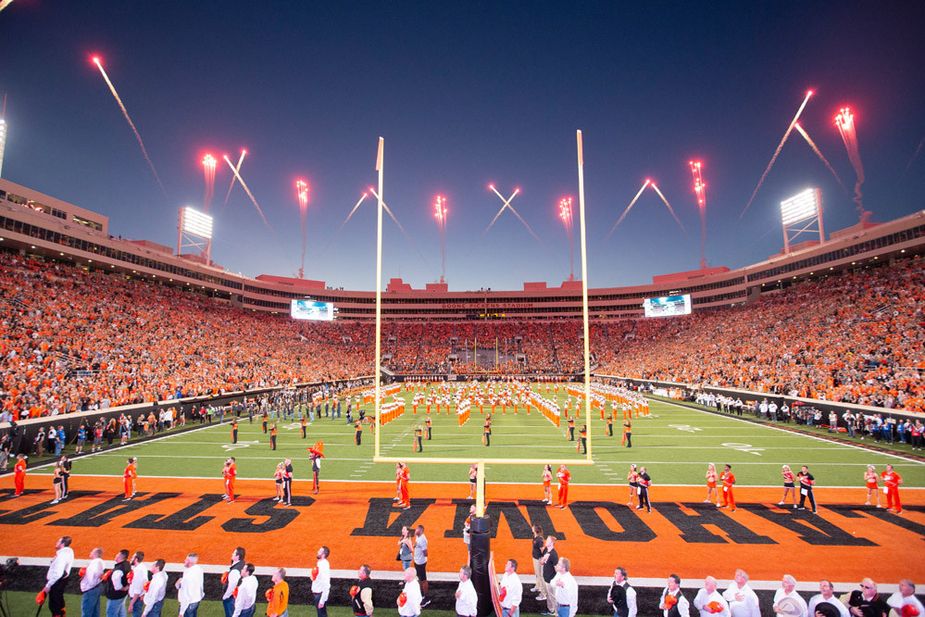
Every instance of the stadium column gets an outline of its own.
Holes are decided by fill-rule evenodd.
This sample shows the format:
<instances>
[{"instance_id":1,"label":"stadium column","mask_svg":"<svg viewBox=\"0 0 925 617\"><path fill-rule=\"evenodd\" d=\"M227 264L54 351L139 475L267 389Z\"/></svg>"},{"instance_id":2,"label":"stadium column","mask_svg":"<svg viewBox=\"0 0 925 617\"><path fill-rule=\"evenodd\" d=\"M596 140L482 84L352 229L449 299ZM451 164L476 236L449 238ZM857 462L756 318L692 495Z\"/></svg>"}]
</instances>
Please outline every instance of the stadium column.
<instances>
[{"instance_id":1,"label":"stadium column","mask_svg":"<svg viewBox=\"0 0 925 617\"><path fill-rule=\"evenodd\" d=\"M485 462L478 462L477 470L476 517L470 521L470 566L472 570L472 575L471 579L478 595L478 616L482 617L494 613L491 591L491 578L489 570L490 556L491 521L485 514Z\"/></svg>"}]
</instances>

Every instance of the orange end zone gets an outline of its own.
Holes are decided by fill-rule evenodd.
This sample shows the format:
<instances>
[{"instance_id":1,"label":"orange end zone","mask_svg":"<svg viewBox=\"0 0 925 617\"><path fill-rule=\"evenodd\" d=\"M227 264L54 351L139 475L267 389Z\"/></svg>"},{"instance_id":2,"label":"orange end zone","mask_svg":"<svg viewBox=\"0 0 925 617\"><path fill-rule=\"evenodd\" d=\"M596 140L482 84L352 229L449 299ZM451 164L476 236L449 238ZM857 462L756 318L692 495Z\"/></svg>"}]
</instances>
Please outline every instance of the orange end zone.
<instances>
[{"instance_id":1,"label":"orange end zone","mask_svg":"<svg viewBox=\"0 0 925 617\"><path fill-rule=\"evenodd\" d=\"M412 509L401 511L392 507L392 484L323 482L321 495L309 496L310 483L295 484L295 501L291 508L274 505L272 484L265 481L238 481L236 503L223 503L221 480L139 479L137 500L122 502L121 478L73 477L70 499L53 506L49 478L28 478L26 496L12 498L12 478L0 478L0 555L50 557L56 536L72 535L77 558L85 558L91 548L102 545L108 557L118 548L143 549L151 557L178 563L188 551L198 552L203 563L225 564L234 546L245 546L252 561L261 566L307 567L318 545L329 545L335 569L352 569L365 562L375 570L398 570L397 539L402 525L424 524L430 543L429 571L453 572L467 559L461 531L468 512L467 484L411 484ZM745 567L755 580L776 580L786 571L807 582L825 577L837 581L856 581L869 574L886 581L925 576L925 560L921 559L925 529L925 491L903 491L904 509L902 516L863 506L865 489L818 489L819 515L776 507L780 489L736 488L737 512L729 512L701 502L705 491L695 487L654 487L652 514L626 507L627 487L571 486L572 507L563 511L540 503L540 488L533 485L491 485L487 512L497 524L491 547L498 562L510 557L530 565L530 525L537 524L562 538L557 545L560 555L572 558L575 575L608 576L616 565L625 565L635 577L661 578L673 571L688 579L711 574L728 579L735 567Z\"/></svg>"}]
</instances>

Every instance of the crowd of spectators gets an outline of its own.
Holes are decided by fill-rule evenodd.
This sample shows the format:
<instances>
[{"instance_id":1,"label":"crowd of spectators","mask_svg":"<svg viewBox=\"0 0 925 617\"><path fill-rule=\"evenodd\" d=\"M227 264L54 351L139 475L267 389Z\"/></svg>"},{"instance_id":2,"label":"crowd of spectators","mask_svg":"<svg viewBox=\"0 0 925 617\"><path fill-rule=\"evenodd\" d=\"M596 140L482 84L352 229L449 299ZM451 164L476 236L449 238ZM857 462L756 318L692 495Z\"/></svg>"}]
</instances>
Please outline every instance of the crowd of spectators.
<instances>
[{"instance_id":1,"label":"crowd of spectators","mask_svg":"<svg viewBox=\"0 0 925 617\"><path fill-rule=\"evenodd\" d=\"M3 252L0 256L0 389L4 414L15 417L38 416L302 382L329 381L372 373L375 329L369 322L310 323L248 310L224 300L164 283L163 279L146 280ZM593 323L590 338L594 369L603 374L721 387L925 412L925 387L920 375L925 366L925 273L919 257L888 265L809 281L761 295L748 305L696 312L686 317ZM404 373L575 373L584 367L580 321L505 321L386 323L382 332L385 366Z\"/></svg>"}]
</instances>

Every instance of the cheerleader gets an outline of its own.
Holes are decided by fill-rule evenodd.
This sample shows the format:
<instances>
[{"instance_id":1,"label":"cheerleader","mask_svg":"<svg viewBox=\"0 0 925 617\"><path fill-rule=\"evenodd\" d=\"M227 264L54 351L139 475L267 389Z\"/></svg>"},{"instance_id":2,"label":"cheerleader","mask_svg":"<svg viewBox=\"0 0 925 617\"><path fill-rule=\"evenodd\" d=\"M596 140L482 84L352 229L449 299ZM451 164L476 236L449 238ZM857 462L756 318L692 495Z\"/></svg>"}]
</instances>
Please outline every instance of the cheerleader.
<instances>
[{"instance_id":1,"label":"cheerleader","mask_svg":"<svg viewBox=\"0 0 925 617\"><path fill-rule=\"evenodd\" d=\"M477 472L478 468L477 464L471 464L469 470L468 476L469 484L470 489L468 499L473 501L476 497L477 483Z\"/></svg>"},{"instance_id":2,"label":"cheerleader","mask_svg":"<svg viewBox=\"0 0 925 617\"><path fill-rule=\"evenodd\" d=\"M784 491L781 500L777 505L785 505L789 493L792 497L791 501L794 509L797 507L796 502L796 493L794 479L794 475L789 465L782 465L782 474Z\"/></svg>"},{"instance_id":3,"label":"cheerleader","mask_svg":"<svg viewBox=\"0 0 925 617\"><path fill-rule=\"evenodd\" d=\"M629 473L627 477L629 486L629 500L626 504L631 507L638 493L638 473L636 464L631 464Z\"/></svg>"},{"instance_id":4,"label":"cheerleader","mask_svg":"<svg viewBox=\"0 0 925 617\"><path fill-rule=\"evenodd\" d=\"M284 501L283 488L284 466L282 462L277 464L274 474L274 478L276 489L276 496L273 501L281 502Z\"/></svg>"},{"instance_id":5,"label":"cheerleader","mask_svg":"<svg viewBox=\"0 0 925 617\"><path fill-rule=\"evenodd\" d=\"M876 495L876 508L882 508L880 497L880 491L878 485L878 476L874 465L868 465L864 475L865 483L867 491L867 500L864 505L871 505L871 499L873 495Z\"/></svg>"},{"instance_id":6,"label":"cheerleader","mask_svg":"<svg viewBox=\"0 0 925 617\"><path fill-rule=\"evenodd\" d=\"M552 466L548 464L544 466L542 477L543 491L544 497L543 502L550 505L552 504L551 480L552 480Z\"/></svg>"},{"instance_id":7,"label":"cheerleader","mask_svg":"<svg viewBox=\"0 0 925 617\"><path fill-rule=\"evenodd\" d=\"M707 494L704 503L713 503L715 500L719 505L719 500L717 488L717 472L713 463L709 463L705 477L706 478Z\"/></svg>"},{"instance_id":8,"label":"cheerleader","mask_svg":"<svg viewBox=\"0 0 925 617\"><path fill-rule=\"evenodd\" d=\"M62 463L59 462L55 464L53 475L53 486L55 494L55 498L50 504L56 504L60 502L63 497L63 476L65 471Z\"/></svg>"}]
</instances>

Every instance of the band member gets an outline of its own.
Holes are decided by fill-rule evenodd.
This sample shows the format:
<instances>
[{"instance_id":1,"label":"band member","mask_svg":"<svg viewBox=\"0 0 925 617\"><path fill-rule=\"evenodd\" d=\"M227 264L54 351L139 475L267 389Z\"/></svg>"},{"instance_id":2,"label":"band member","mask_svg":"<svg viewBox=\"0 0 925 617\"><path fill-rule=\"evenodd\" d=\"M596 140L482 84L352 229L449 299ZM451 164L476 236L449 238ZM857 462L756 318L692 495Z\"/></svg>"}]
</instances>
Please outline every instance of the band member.
<instances>
[{"instance_id":1,"label":"band member","mask_svg":"<svg viewBox=\"0 0 925 617\"><path fill-rule=\"evenodd\" d=\"M551 489L552 471L552 466L548 464L544 466L542 474L543 493L544 497L543 502L552 506L552 493Z\"/></svg>"},{"instance_id":2,"label":"band member","mask_svg":"<svg viewBox=\"0 0 925 617\"><path fill-rule=\"evenodd\" d=\"M125 501L130 500L135 497L136 493L137 465L137 457L128 457L127 464L123 474L124 496Z\"/></svg>"},{"instance_id":3,"label":"band member","mask_svg":"<svg viewBox=\"0 0 925 617\"><path fill-rule=\"evenodd\" d=\"M277 448L277 441L278 431L276 423L271 426L269 436L270 434L270 444L271 450L275 451Z\"/></svg>"},{"instance_id":4,"label":"band member","mask_svg":"<svg viewBox=\"0 0 925 617\"><path fill-rule=\"evenodd\" d=\"M705 477L707 488L707 494L704 503L712 503L716 502L718 506L717 481L718 476L715 467L714 463L709 463Z\"/></svg>"},{"instance_id":5,"label":"band member","mask_svg":"<svg viewBox=\"0 0 925 617\"><path fill-rule=\"evenodd\" d=\"M568 434L568 441L575 441L574 431L575 433L575 421L573 417L569 417L567 422ZM567 407L566 410L567 413Z\"/></svg>"},{"instance_id":6,"label":"band member","mask_svg":"<svg viewBox=\"0 0 925 617\"><path fill-rule=\"evenodd\" d=\"M609 437L613 437L614 433L613 432L613 418L611 414L606 417L606 425L607 433Z\"/></svg>"},{"instance_id":7,"label":"band member","mask_svg":"<svg viewBox=\"0 0 925 617\"><path fill-rule=\"evenodd\" d=\"M565 464L561 464L557 473L558 483L558 507L561 509L565 509L568 504L568 488L571 475Z\"/></svg>"},{"instance_id":8,"label":"band member","mask_svg":"<svg viewBox=\"0 0 925 617\"><path fill-rule=\"evenodd\" d=\"M799 509L804 510L805 501L808 497L813 513L816 513L816 504L813 493L813 489L815 482L815 478L809 471L807 466L803 465L798 475L798 479L800 484L800 494Z\"/></svg>"},{"instance_id":9,"label":"band member","mask_svg":"<svg viewBox=\"0 0 925 617\"><path fill-rule=\"evenodd\" d=\"M588 433L587 426L583 424L580 428L579 433L579 444L580 449L583 454L587 454L587 437Z\"/></svg>"},{"instance_id":10,"label":"band member","mask_svg":"<svg viewBox=\"0 0 925 617\"><path fill-rule=\"evenodd\" d=\"M632 425L631 421L627 418L623 424L623 436L622 443L628 448L632 448Z\"/></svg>"},{"instance_id":11,"label":"band member","mask_svg":"<svg viewBox=\"0 0 925 617\"><path fill-rule=\"evenodd\" d=\"M423 429L421 425L416 425L414 429L414 435L413 452L423 452Z\"/></svg>"},{"instance_id":12,"label":"band member","mask_svg":"<svg viewBox=\"0 0 925 617\"><path fill-rule=\"evenodd\" d=\"M880 474L884 484L883 489L887 496L887 506L888 510L893 511L898 514L902 512L902 506L899 493L899 487L903 482L902 476L893 470L892 464L887 464L885 471Z\"/></svg>"},{"instance_id":13,"label":"band member","mask_svg":"<svg viewBox=\"0 0 925 617\"><path fill-rule=\"evenodd\" d=\"M717 507L724 508L730 505L733 512L737 509L736 508L733 489L736 479L731 469L731 465L726 464L721 475L723 501L721 505Z\"/></svg>"},{"instance_id":14,"label":"band member","mask_svg":"<svg viewBox=\"0 0 925 617\"><path fill-rule=\"evenodd\" d=\"M432 418L429 416L425 418L426 438L428 441L432 440Z\"/></svg>"},{"instance_id":15,"label":"band member","mask_svg":"<svg viewBox=\"0 0 925 617\"><path fill-rule=\"evenodd\" d=\"M261 421L262 431L265 434L269 433L268 432L268 415L267 411L264 411L262 415Z\"/></svg>"},{"instance_id":16,"label":"band member","mask_svg":"<svg viewBox=\"0 0 925 617\"><path fill-rule=\"evenodd\" d=\"M489 414L486 418L483 427L483 442L486 447L490 447L491 432L491 415Z\"/></svg>"},{"instance_id":17,"label":"band member","mask_svg":"<svg viewBox=\"0 0 925 617\"><path fill-rule=\"evenodd\" d=\"M14 496L18 497L22 495L24 491L27 466L27 456L18 453L16 462L14 465L14 483L15 489Z\"/></svg>"},{"instance_id":18,"label":"band member","mask_svg":"<svg viewBox=\"0 0 925 617\"><path fill-rule=\"evenodd\" d=\"M74 560L74 551L70 548L71 542L71 536L62 536L55 543L56 554L49 567L46 577L46 584L36 597L36 603L40 605L44 603L47 596L52 617L65 617L65 605L64 592Z\"/></svg>"},{"instance_id":19,"label":"band member","mask_svg":"<svg viewBox=\"0 0 925 617\"><path fill-rule=\"evenodd\" d=\"M238 440L238 422L236 418L232 420L231 427L231 432L232 444L237 444Z\"/></svg>"},{"instance_id":20,"label":"band member","mask_svg":"<svg viewBox=\"0 0 925 617\"><path fill-rule=\"evenodd\" d=\"M783 488L784 486L783 495L777 505L785 505L788 501L787 499L788 493L792 498L793 509L797 508L796 501L795 477L789 465L784 464L782 468Z\"/></svg>"},{"instance_id":21,"label":"band member","mask_svg":"<svg viewBox=\"0 0 925 617\"><path fill-rule=\"evenodd\" d=\"M627 502L627 506L632 506L632 503L637 494L638 484L638 472L636 464L631 464L627 477L629 489L629 501Z\"/></svg>"},{"instance_id":22,"label":"band member","mask_svg":"<svg viewBox=\"0 0 925 617\"><path fill-rule=\"evenodd\" d=\"M879 478L874 465L868 465L864 475L865 483L867 491L867 499L864 505L872 505L871 500L874 495L876 495L876 507L881 508L880 492L878 485L878 478Z\"/></svg>"},{"instance_id":23,"label":"band member","mask_svg":"<svg viewBox=\"0 0 925 617\"><path fill-rule=\"evenodd\" d=\"M398 487L399 497L398 506L404 509L410 509L410 489L409 485L410 481L410 471L406 463L398 463L399 467L398 480Z\"/></svg>"},{"instance_id":24,"label":"band member","mask_svg":"<svg viewBox=\"0 0 925 617\"><path fill-rule=\"evenodd\" d=\"M307 439L307 420L304 414L300 417L300 421L301 439Z\"/></svg>"}]
</instances>

